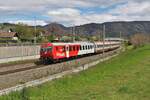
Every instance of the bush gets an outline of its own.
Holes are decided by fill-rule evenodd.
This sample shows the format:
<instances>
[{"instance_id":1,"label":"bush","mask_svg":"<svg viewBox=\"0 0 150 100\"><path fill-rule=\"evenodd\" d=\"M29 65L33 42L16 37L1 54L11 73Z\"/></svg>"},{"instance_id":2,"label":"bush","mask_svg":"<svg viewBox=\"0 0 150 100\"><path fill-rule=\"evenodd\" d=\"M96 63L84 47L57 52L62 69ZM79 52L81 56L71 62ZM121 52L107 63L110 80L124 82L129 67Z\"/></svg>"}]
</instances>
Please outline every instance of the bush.
<instances>
[{"instance_id":1,"label":"bush","mask_svg":"<svg viewBox=\"0 0 150 100\"><path fill-rule=\"evenodd\" d=\"M130 41L135 48L142 46L150 42L150 36L145 34L141 34L137 33L139 34L135 34L132 36L131 37Z\"/></svg>"}]
</instances>

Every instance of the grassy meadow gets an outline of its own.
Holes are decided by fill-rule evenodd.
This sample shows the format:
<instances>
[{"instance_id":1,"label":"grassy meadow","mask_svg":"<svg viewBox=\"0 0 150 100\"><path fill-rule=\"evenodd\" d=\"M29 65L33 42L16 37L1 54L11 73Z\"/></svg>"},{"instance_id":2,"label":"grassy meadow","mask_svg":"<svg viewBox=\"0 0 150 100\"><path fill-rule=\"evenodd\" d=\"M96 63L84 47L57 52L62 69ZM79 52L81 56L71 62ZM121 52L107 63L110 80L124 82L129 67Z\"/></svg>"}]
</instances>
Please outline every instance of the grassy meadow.
<instances>
[{"instance_id":1,"label":"grassy meadow","mask_svg":"<svg viewBox=\"0 0 150 100\"><path fill-rule=\"evenodd\" d=\"M79 73L66 76L60 79L55 80L35 87L24 89L23 90L19 92L15 92L5 96L0 96L0 100L150 100L150 45L148 45L143 47L135 49L131 49L131 48L118 56L111 59L107 61L101 63L85 71L83 71Z\"/></svg>"}]
</instances>

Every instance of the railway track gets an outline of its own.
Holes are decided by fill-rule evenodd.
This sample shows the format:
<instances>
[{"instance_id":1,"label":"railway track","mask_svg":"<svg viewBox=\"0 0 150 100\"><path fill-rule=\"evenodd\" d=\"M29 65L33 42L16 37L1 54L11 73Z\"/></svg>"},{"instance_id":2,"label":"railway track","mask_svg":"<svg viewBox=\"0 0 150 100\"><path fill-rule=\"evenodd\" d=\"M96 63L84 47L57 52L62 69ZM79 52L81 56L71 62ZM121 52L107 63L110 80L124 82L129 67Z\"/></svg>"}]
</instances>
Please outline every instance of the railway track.
<instances>
[{"instance_id":1,"label":"railway track","mask_svg":"<svg viewBox=\"0 0 150 100\"><path fill-rule=\"evenodd\" d=\"M24 71L25 71L38 68L45 67L48 65L56 65L57 67L57 65L59 62L58 62L50 64L42 65L44 64L35 64L34 62L32 63L23 64L8 66L0 67L0 75L5 75L19 72ZM64 61L69 61L77 59L83 58L86 56L82 57L84 56L76 58L75 58L63 61L60 62L61 63L66 62ZM91 55L93 56L96 54ZM86 57L88 57L87 55Z\"/></svg>"},{"instance_id":2,"label":"railway track","mask_svg":"<svg viewBox=\"0 0 150 100\"><path fill-rule=\"evenodd\" d=\"M5 71L2 71L1 69L0 75L5 75L9 74L23 71L37 68L44 67L44 65L40 65L36 66L37 65L33 66L29 66L22 68L10 69L12 70L9 69Z\"/></svg>"}]
</instances>

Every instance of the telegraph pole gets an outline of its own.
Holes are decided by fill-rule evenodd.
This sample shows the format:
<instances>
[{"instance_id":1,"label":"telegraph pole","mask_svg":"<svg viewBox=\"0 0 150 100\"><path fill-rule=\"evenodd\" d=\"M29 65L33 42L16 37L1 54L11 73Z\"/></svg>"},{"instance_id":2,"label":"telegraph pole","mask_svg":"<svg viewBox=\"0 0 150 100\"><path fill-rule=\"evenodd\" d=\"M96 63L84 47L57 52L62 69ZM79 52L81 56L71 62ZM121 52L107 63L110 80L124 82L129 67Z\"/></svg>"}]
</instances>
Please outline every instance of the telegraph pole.
<instances>
[{"instance_id":1,"label":"telegraph pole","mask_svg":"<svg viewBox=\"0 0 150 100\"><path fill-rule=\"evenodd\" d=\"M104 52L105 46L105 23L103 26L103 56L104 58L105 50Z\"/></svg>"},{"instance_id":2,"label":"telegraph pole","mask_svg":"<svg viewBox=\"0 0 150 100\"><path fill-rule=\"evenodd\" d=\"M122 43L122 33L121 30L119 36L120 34L120 46Z\"/></svg>"},{"instance_id":3,"label":"telegraph pole","mask_svg":"<svg viewBox=\"0 0 150 100\"><path fill-rule=\"evenodd\" d=\"M100 24L99 27L99 43L101 40L101 35Z\"/></svg>"},{"instance_id":4,"label":"telegraph pole","mask_svg":"<svg viewBox=\"0 0 150 100\"><path fill-rule=\"evenodd\" d=\"M75 42L75 25L73 25L72 30L73 38L73 42Z\"/></svg>"},{"instance_id":5,"label":"telegraph pole","mask_svg":"<svg viewBox=\"0 0 150 100\"><path fill-rule=\"evenodd\" d=\"M35 36L34 41L36 45L36 29L37 31L36 22L36 15L34 18L34 25L35 23L34 28Z\"/></svg>"},{"instance_id":6,"label":"telegraph pole","mask_svg":"<svg viewBox=\"0 0 150 100\"><path fill-rule=\"evenodd\" d=\"M123 43L122 37L122 33L121 30L119 36L120 34L119 38L120 36L120 46L122 49L123 44L122 41Z\"/></svg>"}]
</instances>

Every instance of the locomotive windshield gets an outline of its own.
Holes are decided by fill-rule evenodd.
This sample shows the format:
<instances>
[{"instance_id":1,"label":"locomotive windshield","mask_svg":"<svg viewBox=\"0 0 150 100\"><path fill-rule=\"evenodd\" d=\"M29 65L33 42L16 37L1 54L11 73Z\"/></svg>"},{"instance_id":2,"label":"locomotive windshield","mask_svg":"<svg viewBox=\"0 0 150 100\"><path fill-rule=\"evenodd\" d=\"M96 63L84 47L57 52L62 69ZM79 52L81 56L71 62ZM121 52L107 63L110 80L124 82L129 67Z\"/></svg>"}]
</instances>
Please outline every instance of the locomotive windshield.
<instances>
[{"instance_id":1,"label":"locomotive windshield","mask_svg":"<svg viewBox=\"0 0 150 100\"><path fill-rule=\"evenodd\" d=\"M49 47L45 48L41 48L41 52L43 52L52 51L52 47Z\"/></svg>"}]
</instances>

